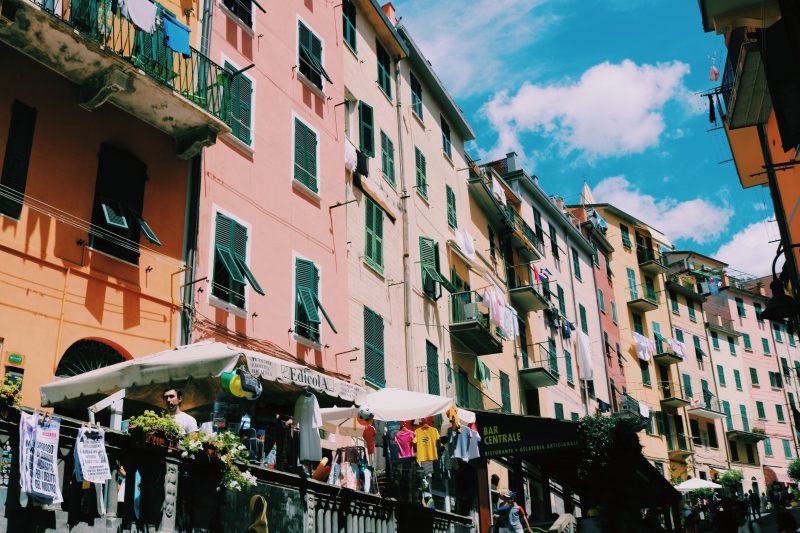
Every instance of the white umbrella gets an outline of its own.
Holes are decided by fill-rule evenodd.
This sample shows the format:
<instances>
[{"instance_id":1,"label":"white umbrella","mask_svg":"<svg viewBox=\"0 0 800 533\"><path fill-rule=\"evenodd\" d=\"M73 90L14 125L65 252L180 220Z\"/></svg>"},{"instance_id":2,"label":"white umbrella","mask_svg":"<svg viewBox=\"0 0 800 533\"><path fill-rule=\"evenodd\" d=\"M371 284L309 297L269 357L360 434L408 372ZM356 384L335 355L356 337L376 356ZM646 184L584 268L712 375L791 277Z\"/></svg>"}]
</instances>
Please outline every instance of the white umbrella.
<instances>
[{"instance_id":1,"label":"white umbrella","mask_svg":"<svg viewBox=\"0 0 800 533\"><path fill-rule=\"evenodd\" d=\"M687 492L699 489L719 489L723 487L716 483L698 478L693 478L674 486L675 489L681 492Z\"/></svg>"}]
</instances>

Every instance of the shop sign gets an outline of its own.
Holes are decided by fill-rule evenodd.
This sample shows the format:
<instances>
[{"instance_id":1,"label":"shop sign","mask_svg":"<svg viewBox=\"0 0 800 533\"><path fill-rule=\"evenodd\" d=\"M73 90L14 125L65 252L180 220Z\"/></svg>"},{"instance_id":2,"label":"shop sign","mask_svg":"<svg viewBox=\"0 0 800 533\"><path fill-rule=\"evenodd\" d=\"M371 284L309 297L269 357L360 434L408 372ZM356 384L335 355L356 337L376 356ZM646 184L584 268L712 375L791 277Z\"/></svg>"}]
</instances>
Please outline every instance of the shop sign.
<instances>
[{"instance_id":1,"label":"shop sign","mask_svg":"<svg viewBox=\"0 0 800 533\"><path fill-rule=\"evenodd\" d=\"M487 458L517 455L543 455L572 450L578 447L577 426L573 423L537 417L476 412L476 421L481 433L481 441L482 455Z\"/></svg>"},{"instance_id":2,"label":"shop sign","mask_svg":"<svg viewBox=\"0 0 800 533\"><path fill-rule=\"evenodd\" d=\"M19 366L23 366L25 361L24 355L17 353L12 352L7 355L7 362L13 365Z\"/></svg>"},{"instance_id":3,"label":"shop sign","mask_svg":"<svg viewBox=\"0 0 800 533\"><path fill-rule=\"evenodd\" d=\"M265 380L294 384L302 388L308 387L317 391L333 397L339 397L345 400L354 401L363 391L360 387L320 373L309 368L283 362L273 358L248 353L247 360L250 372Z\"/></svg>"}]
</instances>

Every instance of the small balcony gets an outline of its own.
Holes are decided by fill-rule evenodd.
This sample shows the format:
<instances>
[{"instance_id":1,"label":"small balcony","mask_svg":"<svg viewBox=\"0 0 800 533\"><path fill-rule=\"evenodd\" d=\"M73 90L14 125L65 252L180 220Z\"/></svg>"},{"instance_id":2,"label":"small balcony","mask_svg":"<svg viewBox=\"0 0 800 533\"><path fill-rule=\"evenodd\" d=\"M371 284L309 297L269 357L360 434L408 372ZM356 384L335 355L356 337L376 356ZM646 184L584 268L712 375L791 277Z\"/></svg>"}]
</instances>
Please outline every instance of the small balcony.
<instances>
[{"instance_id":1,"label":"small balcony","mask_svg":"<svg viewBox=\"0 0 800 533\"><path fill-rule=\"evenodd\" d=\"M743 418L740 416L735 418L731 417L726 421L726 437L730 439L734 439L742 442L754 444L767 438L766 434L762 428L753 427L749 418Z\"/></svg>"},{"instance_id":2,"label":"small balcony","mask_svg":"<svg viewBox=\"0 0 800 533\"><path fill-rule=\"evenodd\" d=\"M525 313L543 310L549 306L549 299L546 297L541 283L537 283L533 281L533 272L531 267L527 264L507 267L507 276L510 301L516 308Z\"/></svg>"},{"instance_id":3,"label":"small balcony","mask_svg":"<svg viewBox=\"0 0 800 533\"><path fill-rule=\"evenodd\" d=\"M741 26L751 26L759 28L768 27L780 18L781 13L777 0L704 0L699 3L705 32L715 31L719 34L723 34Z\"/></svg>"},{"instance_id":4,"label":"small balcony","mask_svg":"<svg viewBox=\"0 0 800 533\"><path fill-rule=\"evenodd\" d=\"M481 296L475 291L469 291L451 294L449 301L449 309L450 323L449 328L451 335L478 355L486 355L502 352L502 340L498 332L498 327L491 323L488 308L483 302Z\"/></svg>"},{"instance_id":5,"label":"small balcony","mask_svg":"<svg viewBox=\"0 0 800 533\"><path fill-rule=\"evenodd\" d=\"M533 346L532 355L523 356L519 371L520 379L527 385L532 388L540 388L552 386L558 383L559 375L558 362L556 353L552 352L544 343L538 343Z\"/></svg>"},{"instance_id":6,"label":"small balcony","mask_svg":"<svg viewBox=\"0 0 800 533\"><path fill-rule=\"evenodd\" d=\"M506 223L510 231L509 235L511 239L512 245L523 259L530 261L537 261L543 257L539 240L535 232L512 207L506 205Z\"/></svg>"},{"instance_id":7,"label":"small balcony","mask_svg":"<svg viewBox=\"0 0 800 533\"><path fill-rule=\"evenodd\" d=\"M718 314L707 314L708 322L705 323L707 329L714 331L724 336L740 337L743 334L735 329L735 322L731 319Z\"/></svg>"},{"instance_id":8,"label":"small balcony","mask_svg":"<svg viewBox=\"0 0 800 533\"><path fill-rule=\"evenodd\" d=\"M666 283L666 287L668 290L699 303L703 303L706 299L706 295L700 293L695 289L694 282L691 278L686 278L687 281L681 282L679 276L675 275L671 275ZM690 281L693 285L689 285Z\"/></svg>"},{"instance_id":9,"label":"small balcony","mask_svg":"<svg viewBox=\"0 0 800 533\"><path fill-rule=\"evenodd\" d=\"M665 259L657 250L641 246L637 246L637 258L640 269L646 274L655 276L668 270Z\"/></svg>"},{"instance_id":10,"label":"small balcony","mask_svg":"<svg viewBox=\"0 0 800 533\"><path fill-rule=\"evenodd\" d=\"M430 366L426 365L417 367L417 379L416 390L452 398L459 407L470 409L478 409L492 411L499 411L502 406L484 392L482 388L470 382L468 373L462 368L440 363L440 364ZM491 382L496 376L487 376L486 381Z\"/></svg>"},{"instance_id":11,"label":"small balcony","mask_svg":"<svg viewBox=\"0 0 800 533\"><path fill-rule=\"evenodd\" d=\"M658 309L659 299L654 287L640 286L630 288L630 298L627 303L629 308L634 311L640 313L644 313Z\"/></svg>"},{"instance_id":12,"label":"small balcony","mask_svg":"<svg viewBox=\"0 0 800 533\"><path fill-rule=\"evenodd\" d=\"M682 433L671 435L667 435L666 440L669 459L674 460L681 461L694 454L689 443L689 440L686 435Z\"/></svg>"},{"instance_id":13,"label":"small balcony","mask_svg":"<svg viewBox=\"0 0 800 533\"><path fill-rule=\"evenodd\" d=\"M772 107L764 64L759 43L747 37L747 29L743 27L731 32L728 47L728 55L723 80L723 88L727 112L726 121L727 125L730 130L764 124L769 117Z\"/></svg>"},{"instance_id":14,"label":"small balcony","mask_svg":"<svg viewBox=\"0 0 800 533\"><path fill-rule=\"evenodd\" d=\"M659 381L659 387L661 394L660 402L663 409L675 409L687 406L691 404L690 399L686 397L679 383L668 381Z\"/></svg>"},{"instance_id":15,"label":"small balcony","mask_svg":"<svg viewBox=\"0 0 800 533\"><path fill-rule=\"evenodd\" d=\"M697 399L693 399L690 406L687 410L687 414L700 418L711 420L723 419L725 416L721 405L719 399L709 392L705 391L703 400Z\"/></svg>"},{"instance_id":16,"label":"small balcony","mask_svg":"<svg viewBox=\"0 0 800 533\"><path fill-rule=\"evenodd\" d=\"M680 363L684 360L683 356L675 352L673 348L665 338L659 334L656 334L655 338L656 352L653 356L653 359L657 362L661 364L667 365Z\"/></svg>"},{"instance_id":17,"label":"small balcony","mask_svg":"<svg viewBox=\"0 0 800 533\"><path fill-rule=\"evenodd\" d=\"M640 431L648 427L650 423L649 418L642 416L639 402L628 394L622 394L619 400L619 411L614 415L621 421L632 430L636 432Z\"/></svg>"},{"instance_id":18,"label":"small balcony","mask_svg":"<svg viewBox=\"0 0 800 533\"><path fill-rule=\"evenodd\" d=\"M157 22L154 31L150 33L139 29L118 10L112 11L112 0L1 0L0 41L8 45L67 78L79 86L79 104L87 110L93 110L108 101L175 139L177 155L186 160L215 142L217 134L230 132L225 96L229 75L224 69L190 46L186 52L178 52L165 46L165 33L161 22ZM159 6L160 20L169 13Z\"/></svg>"}]
</instances>

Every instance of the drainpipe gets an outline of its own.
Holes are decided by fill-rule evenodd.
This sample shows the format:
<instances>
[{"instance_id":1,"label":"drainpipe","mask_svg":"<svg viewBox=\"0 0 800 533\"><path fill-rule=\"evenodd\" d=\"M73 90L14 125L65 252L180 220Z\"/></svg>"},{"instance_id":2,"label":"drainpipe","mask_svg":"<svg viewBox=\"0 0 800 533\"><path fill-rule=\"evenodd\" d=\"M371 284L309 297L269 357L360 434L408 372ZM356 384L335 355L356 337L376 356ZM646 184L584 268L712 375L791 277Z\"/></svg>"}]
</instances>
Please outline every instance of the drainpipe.
<instances>
[{"instance_id":1,"label":"drainpipe","mask_svg":"<svg viewBox=\"0 0 800 533\"><path fill-rule=\"evenodd\" d=\"M193 280L196 262L199 218L200 189L202 165L202 152L190 159L187 188L182 259L185 266L183 286L181 297L179 344L184 345L191 343L192 337L192 322L194 298L194 287Z\"/></svg>"},{"instance_id":2,"label":"drainpipe","mask_svg":"<svg viewBox=\"0 0 800 533\"><path fill-rule=\"evenodd\" d=\"M401 196L400 216L402 220L403 238L403 273L404 295L404 329L407 384L407 390L416 390L417 386L414 380L414 358L412 322L411 315L412 287L410 272L410 257L408 207L408 200L409 194L406 182L404 152L403 131L403 122L401 96L400 58L394 58L395 70L397 102L396 106L398 147L399 157L399 173Z\"/></svg>"}]
</instances>

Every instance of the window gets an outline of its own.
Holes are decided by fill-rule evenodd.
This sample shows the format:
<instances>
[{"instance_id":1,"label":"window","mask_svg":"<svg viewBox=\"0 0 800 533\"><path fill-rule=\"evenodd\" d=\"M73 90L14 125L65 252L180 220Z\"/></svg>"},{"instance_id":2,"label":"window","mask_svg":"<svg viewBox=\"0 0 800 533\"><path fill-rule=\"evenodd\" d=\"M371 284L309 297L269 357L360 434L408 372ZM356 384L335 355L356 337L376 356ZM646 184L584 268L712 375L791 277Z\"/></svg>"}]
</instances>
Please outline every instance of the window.
<instances>
[{"instance_id":1,"label":"window","mask_svg":"<svg viewBox=\"0 0 800 533\"><path fill-rule=\"evenodd\" d=\"M783 406L779 404L775 405L777 420L781 423L785 423L785 419L784 415Z\"/></svg>"},{"instance_id":2,"label":"window","mask_svg":"<svg viewBox=\"0 0 800 533\"><path fill-rule=\"evenodd\" d=\"M769 374L770 386L774 389L778 389L782 387L782 380L781 376L779 372L774 372L770 371Z\"/></svg>"},{"instance_id":3,"label":"window","mask_svg":"<svg viewBox=\"0 0 800 533\"><path fill-rule=\"evenodd\" d=\"M426 340L426 353L427 375L428 394L439 395L440 393L439 360L437 347L430 342Z\"/></svg>"},{"instance_id":4,"label":"window","mask_svg":"<svg viewBox=\"0 0 800 533\"><path fill-rule=\"evenodd\" d=\"M761 401L756 401L757 415L760 420L766 420L766 415L764 405L765 404Z\"/></svg>"},{"instance_id":5,"label":"window","mask_svg":"<svg viewBox=\"0 0 800 533\"><path fill-rule=\"evenodd\" d=\"M581 330L588 335L588 325L585 307L581 304L579 304L579 313L581 326Z\"/></svg>"},{"instance_id":6,"label":"window","mask_svg":"<svg viewBox=\"0 0 800 533\"><path fill-rule=\"evenodd\" d=\"M666 343L666 339L662 335L660 329L660 324L654 321L652 323L653 335L655 339L656 354L661 354L666 352L664 345Z\"/></svg>"},{"instance_id":7,"label":"window","mask_svg":"<svg viewBox=\"0 0 800 533\"><path fill-rule=\"evenodd\" d=\"M387 135L381 130L381 169L384 177L394 188L396 184L395 172L394 149L393 143Z\"/></svg>"},{"instance_id":8,"label":"window","mask_svg":"<svg viewBox=\"0 0 800 533\"><path fill-rule=\"evenodd\" d=\"M346 44L355 52L357 53L356 10L352 0L343 0L343 38Z\"/></svg>"},{"instance_id":9,"label":"window","mask_svg":"<svg viewBox=\"0 0 800 533\"><path fill-rule=\"evenodd\" d=\"M789 378L791 370L790 370L787 359L782 357L783 358L780 358L781 367L783 372L783 375L787 378Z\"/></svg>"},{"instance_id":10,"label":"window","mask_svg":"<svg viewBox=\"0 0 800 533\"><path fill-rule=\"evenodd\" d=\"M557 234L555 226L551 223L549 223L549 234L551 242L551 251L555 260L558 261L559 259L559 252Z\"/></svg>"},{"instance_id":11,"label":"window","mask_svg":"<svg viewBox=\"0 0 800 533\"><path fill-rule=\"evenodd\" d=\"M729 350L732 355L736 355L735 338L732 336L727 336L727 340L729 345Z\"/></svg>"},{"instance_id":12,"label":"window","mask_svg":"<svg viewBox=\"0 0 800 533\"><path fill-rule=\"evenodd\" d=\"M773 322L772 325L774 333L775 338L775 342L779 343L783 343L782 336L782 329L779 323Z\"/></svg>"},{"instance_id":13,"label":"window","mask_svg":"<svg viewBox=\"0 0 800 533\"><path fill-rule=\"evenodd\" d=\"M383 227L384 213L382 208L368 196L366 196L366 207L365 226L366 230L365 241L365 256L364 258L367 263L381 272L383 271Z\"/></svg>"},{"instance_id":14,"label":"window","mask_svg":"<svg viewBox=\"0 0 800 533\"><path fill-rule=\"evenodd\" d=\"M631 267L624 270L626 270L628 274L628 290L630 290L631 296L631 300L639 300L639 290L636 286L636 274Z\"/></svg>"},{"instance_id":15,"label":"window","mask_svg":"<svg viewBox=\"0 0 800 533\"><path fill-rule=\"evenodd\" d=\"M694 302L691 300L687 299L688 316L691 321L696 322L696 312Z\"/></svg>"},{"instance_id":16,"label":"window","mask_svg":"<svg viewBox=\"0 0 800 533\"><path fill-rule=\"evenodd\" d=\"M733 422L730 405L728 401L722 401L723 410L724 414L725 412L726 418L726 427L728 431L732 431L734 427Z\"/></svg>"},{"instance_id":17,"label":"window","mask_svg":"<svg viewBox=\"0 0 800 533\"><path fill-rule=\"evenodd\" d=\"M755 457L753 445L750 443L745 443L745 449L746 453L747 461L750 465L755 463Z\"/></svg>"},{"instance_id":18,"label":"window","mask_svg":"<svg viewBox=\"0 0 800 533\"><path fill-rule=\"evenodd\" d=\"M442 115L440 115L440 121L442 133L442 148L444 152L448 159L452 159L451 132L450 127Z\"/></svg>"},{"instance_id":19,"label":"window","mask_svg":"<svg viewBox=\"0 0 800 533\"><path fill-rule=\"evenodd\" d=\"M795 401L794 396L792 392L787 392L788 399L789 405L793 408L795 408Z\"/></svg>"},{"instance_id":20,"label":"window","mask_svg":"<svg viewBox=\"0 0 800 533\"><path fill-rule=\"evenodd\" d=\"M212 295L217 298L240 308L245 308L245 299L244 286L247 281L258 294L264 295L265 293L251 271L247 264L247 228L228 217L218 213L216 217L214 251L214 262L212 284Z\"/></svg>"},{"instance_id":21,"label":"window","mask_svg":"<svg viewBox=\"0 0 800 533\"><path fill-rule=\"evenodd\" d=\"M746 317L744 302L742 298L736 297L735 299L737 310L738 315L741 319Z\"/></svg>"},{"instance_id":22,"label":"window","mask_svg":"<svg viewBox=\"0 0 800 533\"><path fill-rule=\"evenodd\" d=\"M739 456L738 445L736 441L731 440L729 441L731 456L731 458L733 462L739 462L740 460Z\"/></svg>"},{"instance_id":23,"label":"window","mask_svg":"<svg viewBox=\"0 0 800 533\"><path fill-rule=\"evenodd\" d=\"M378 84L386 96L391 100L392 96L391 81L391 60L389 54L381 44L376 41L377 65L377 78Z\"/></svg>"},{"instance_id":24,"label":"window","mask_svg":"<svg viewBox=\"0 0 800 533\"><path fill-rule=\"evenodd\" d=\"M684 344L684 334L683 330L676 328L675 329L675 339L680 342Z\"/></svg>"},{"instance_id":25,"label":"window","mask_svg":"<svg viewBox=\"0 0 800 533\"><path fill-rule=\"evenodd\" d=\"M360 142L360 151L371 158L375 155L374 138L374 117L373 108L361 100L359 103L359 120Z\"/></svg>"},{"instance_id":26,"label":"window","mask_svg":"<svg viewBox=\"0 0 800 533\"><path fill-rule=\"evenodd\" d=\"M223 0L223 4L229 12L241 20L248 28L252 28L252 2L249 0Z\"/></svg>"},{"instance_id":27,"label":"window","mask_svg":"<svg viewBox=\"0 0 800 533\"><path fill-rule=\"evenodd\" d=\"M719 342L719 338L717 333L713 331L710 333L712 341L712 345L714 349L718 351L720 349Z\"/></svg>"},{"instance_id":28,"label":"window","mask_svg":"<svg viewBox=\"0 0 800 533\"><path fill-rule=\"evenodd\" d=\"M548 337L548 349L549 365L550 371L558 377L559 373L557 347L555 339L552 337Z\"/></svg>"},{"instance_id":29,"label":"window","mask_svg":"<svg viewBox=\"0 0 800 533\"><path fill-rule=\"evenodd\" d=\"M630 249L631 247L631 242L629 230L627 226L620 224L620 228L623 246Z\"/></svg>"},{"instance_id":30,"label":"window","mask_svg":"<svg viewBox=\"0 0 800 533\"><path fill-rule=\"evenodd\" d=\"M435 300L441 297L441 286L449 290L453 287L448 283L440 273L439 252L438 243L427 237L420 237L420 261L422 285L426 296Z\"/></svg>"},{"instance_id":31,"label":"window","mask_svg":"<svg viewBox=\"0 0 800 533\"><path fill-rule=\"evenodd\" d=\"M690 419L689 421L691 437L692 437L692 441L695 446L699 446L702 445L702 439L700 431L699 421L695 419Z\"/></svg>"},{"instance_id":32,"label":"window","mask_svg":"<svg viewBox=\"0 0 800 533\"><path fill-rule=\"evenodd\" d=\"M679 315L679 304L677 296L673 291L669 291L669 296L671 305L671 309L674 314ZM688 304L688 299L687 302Z\"/></svg>"},{"instance_id":33,"label":"window","mask_svg":"<svg viewBox=\"0 0 800 533\"><path fill-rule=\"evenodd\" d=\"M740 413L742 421L742 427L745 432L749 432L750 431L748 414L747 413L747 409L745 405L740 405Z\"/></svg>"},{"instance_id":34,"label":"window","mask_svg":"<svg viewBox=\"0 0 800 533\"><path fill-rule=\"evenodd\" d=\"M751 384L754 386L759 386L759 382L757 370L758 369L750 367L749 369L751 380Z\"/></svg>"},{"instance_id":35,"label":"window","mask_svg":"<svg viewBox=\"0 0 800 533\"><path fill-rule=\"evenodd\" d=\"M604 331L603 333L604 341L604 348L605 356L610 358L611 354L611 348L609 340L608 333Z\"/></svg>"},{"instance_id":36,"label":"window","mask_svg":"<svg viewBox=\"0 0 800 533\"><path fill-rule=\"evenodd\" d=\"M632 313L634 331L642 336L644 333L642 315L637 313Z\"/></svg>"},{"instance_id":37,"label":"window","mask_svg":"<svg viewBox=\"0 0 800 533\"><path fill-rule=\"evenodd\" d=\"M452 188L448 185L446 185L447 211L447 217L448 225L452 228L457 228L457 222L456 203L455 194Z\"/></svg>"},{"instance_id":38,"label":"window","mask_svg":"<svg viewBox=\"0 0 800 533\"><path fill-rule=\"evenodd\" d=\"M559 309L562 315L562 316L566 317L566 306L564 290L561 286L557 284L557 297L559 305Z\"/></svg>"},{"instance_id":39,"label":"window","mask_svg":"<svg viewBox=\"0 0 800 533\"><path fill-rule=\"evenodd\" d=\"M724 367L723 369L722 365L717 365L718 377L720 386L726 386L725 376L724 371Z\"/></svg>"},{"instance_id":40,"label":"window","mask_svg":"<svg viewBox=\"0 0 800 533\"><path fill-rule=\"evenodd\" d=\"M557 403L554 403L554 415L557 420L564 420L564 411L563 404L559 403L555 402Z\"/></svg>"},{"instance_id":41,"label":"window","mask_svg":"<svg viewBox=\"0 0 800 533\"><path fill-rule=\"evenodd\" d=\"M624 371L623 366L623 355L621 351L619 343L616 343L615 346L618 359L618 364L620 368L620 369Z\"/></svg>"},{"instance_id":42,"label":"window","mask_svg":"<svg viewBox=\"0 0 800 533\"><path fill-rule=\"evenodd\" d=\"M579 414L576 412L571 412L570 415L571 421L576 422L578 422L580 418Z\"/></svg>"},{"instance_id":43,"label":"window","mask_svg":"<svg viewBox=\"0 0 800 533\"><path fill-rule=\"evenodd\" d=\"M322 44L319 38L307 27L301 22L299 22L299 71L305 78L320 90L323 88L322 81L323 77L328 83L332 82L323 67L322 48Z\"/></svg>"},{"instance_id":44,"label":"window","mask_svg":"<svg viewBox=\"0 0 800 533\"><path fill-rule=\"evenodd\" d=\"M416 180L416 185L417 191L423 198L427 199L426 163L425 157L418 147L415 147L415 158Z\"/></svg>"},{"instance_id":45,"label":"window","mask_svg":"<svg viewBox=\"0 0 800 533\"><path fill-rule=\"evenodd\" d=\"M752 347L750 337L748 334L742 334L744 346L745 351L752 352Z\"/></svg>"},{"instance_id":46,"label":"window","mask_svg":"<svg viewBox=\"0 0 800 533\"><path fill-rule=\"evenodd\" d=\"M708 439L709 447L714 448L718 448L718 441L717 437L715 424L710 422L711 423L707 423L707 427Z\"/></svg>"},{"instance_id":47,"label":"window","mask_svg":"<svg viewBox=\"0 0 800 533\"><path fill-rule=\"evenodd\" d=\"M294 179L315 193L319 191L317 175L317 134L298 119L295 119L295 148Z\"/></svg>"},{"instance_id":48,"label":"window","mask_svg":"<svg viewBox=\"0 0 800 533\"><path fill-rule=\"evenodd\" d=\"M599 256L597 244L595 241L591 241L593 252L592 256L594 265L598 267L600 266Z\"/></svg>"},{"instance_id":49,"label":"window","mask_svg":"<svg viewBox=\"0 0 800 533\"><path fill-rule=\"evenodd\" d=\"M611 309L612 321L616 324L618 320L617 317L616 306L614 301L612 300L610 303Z\"/></svg>"},{"instance_id":50,"label":"window","mask_svg":"<svg viewBox=\"0 0 800 533\"><path fill-rule=\"evenodd\" d=\"M503 412L511 413L511 399L509 377L506 373L500 371L501 396L502 404L502 408ZM563 417L563 411L562 414Z\"/></svg>"},{"instance_id":51,"label":"window","mask_svg":"<svg viewBox=\"0 0 800 533\"><path fill-rule=\"evenodd\" d=\"M585 382L586 384L586 388L590 399L594 399L595 397L594 380L587 380Z\"/></svg>"},{"instance_id":52,"label":"window","mask_svg":"<svg viewBox=\"0 0 800 533\"><path fill-rule=\"evenodd\" d=\"M649 362L641 360L639 360L641 371L642 381L644 385L651 385L651 377L650 373Z\"/></svg>"},{"instance_id":53,"label":"window","mask_svg":"<svg viewBox=\"0 0 800 533\"><path fill-rule=\"evenodd\" d=\"M228 104L228 124L231 128L231 134L245 144L250 144L250 126L252 118L253 101L253 82L244 74L240 72L232 77L228 83L227 106ZM225 69L229 72L236 72L237 68L225 61Z\"/></svg>"},{"instance_id":54,"label":"window","mask_svg":"<svg viewBox=\"0 0 800 533\"><path fill-rule=\"evenodd\" d=\"M763 320L761 316L762 310L762 306L759 302L754 302L754 308L756 317L759 323L763 323Z\"/></svg>"},{"instance_id":55,"label":"window","mask_svg":"<svg viewBox=\"0 0 800 533\"><path fill-rule=\"evenodd\" d=\"M544 245L544 236L542 223L541 218L541 214L536 208L532 208L534 219L535 231L538 243ZM544 254L544 249L542 246L542 251Z\"/></svg>"},{"instance_id":56,"label":"window","mask_svg":"<svg viewBox=\"0 0 800 533\"><path fill-rule=\"evenodd\" d=\"M496 261L496 251L495 244L494 233L491 227L492 226L488 226L488 230L487 232L489 244L489 251L490 257L493 262Z\"/></svg>"},{"instance_id":57,"label":"window","mask_svg":"<svg viewBox=\"0 0 800 533\"><path fill-rule=\"evenodd\" d=\"M421 121L423 118L422 89L421 85L412 72L410 75L410 83L412 107L412 110Z\"/></svg>"},{"instance_id":58,"label":"window","mask_svg":"<svg viewBox=\"0 0 800 533\"><path fill-rule=\"evenodd\" d=\"M598 289L598 295L599 307L601 312L605 313L606 311L605 301L603 291L602 289Z\"/></svg>"},{"instance_id":59,"label":"window","mask_svg":"<svg viewBox=\"0 0 800 533\"><path fill-rule=\"evenodd\" d=\"M129 152L103 143L100 148L91 227L89 233L89 244L92 248L128 262L137 264L139 257L139 242L142 233L149 242L161 246L160 241L142 216L145 183L147 178L145 164Z\"/></svg>"},{"instance_id":60,"label":"window","mask_svg":"<svg viewBox=\"0 0 800 533\"><path fill-rule=\"evenodd\" d=\"M295 333L314 342L320 342L321 313L333 332L338 333L321 303L319 297L319 287L320 281L319 270L313 262L305 259L297 258L295 264L296 301L295 310Z\"/></svg>"},{"instance_id":61,"label":"window","mask_svg":"<svg viewBox=\"0 0 800 533\"><path fill-rule=\"evenodd\" d=\"M384 351L384 326L382 317L365 306L364 309L364 333L365 379L370 383L379 387L384 387L386 383L385 378Z\"/></svg>"},{"instance_id":62,"label":"window","mask_svg":"<svg viewBox=\"0 0 800 533\"><path fill-rule=\"evenodd\" d=\"M763 440L764 450L764 452L765 456L772 457L773 455L773 451L771 442L771 438L768 437Z\"/></svg>"},{"instance_id":63,"label":"window","mask_svg":"<svg viewBox=\"0 0 800 533\"><path fill-rule=\"evenodd\" d=\"M783 446L784 452L786 458L792 458L791 443L791 441L786 439L782 439Z\"/></svg>"},{"instance_id":64,"label":"window","mask_svg":"<svg viewBox=\"0 0 800 533\"><path fill-rule=\"evenodd\" d=\"M762 348L764 353L766 354L770 354L770 347L769 342L767 338L762 338Z\"/></svg>"},{"instance_id":65,"label":"window","mask_svg":"<svg viewBox=\"0 0 800 533\"><path fill-rule=\"evenodd\" d=\"M735 369L733 370L736 389L739 390L743 390L740 373L739 370Z\"/></svg>"},{"instance_id":66,"label":"window","mask_svg":"<svg viewBox=\"0 0 800 533\"><path fill-rule=\"evenodd\" d=\"M613 276L613 274L610 262L610 258L608 254L609 253L604 250L603 251L603 255L605 260L606 268L606 274L609 281L610 282Z\"/></svg>"},{"instance_id":67,"label":"window","mask_svg":"<svg viewBox=\"0 0 800 533\"><path fill-rule=\"evenodd\" d=\"M567 384L574 384L573 371L573 367L571 354L568 350L564 350L564 355L565 361Z\"/></svg>"},{"instance_id":68,"label":"window","mask_svg":"<svg viewBox=\"0 0 800 533\"><path fill-rule=\"evenodd\" d=\"M790 345L790 346L794 347L796 346L795 335L794 333L789 333L787 332L788 341Z\"/></svg>"},{"instance_id":69,"label":"window","mask_svg":"<svg viewBox=\"0 0 800 533\"><path fill-rule=\"evenodd\" d=\"M700 337L696 335L693 335L693 341L696 357L696 358L702 370L702 364L704 353L702 349L700 341Z\"/></svg>"},{"instance_id":70,"label":"window","mask_svg":"<svg viewBox=\"0 0 800 533\"><path fill-rule=\"evenodd\" d=\"M7 188L5 190L13 194L13 199L6 194L0 194L0 214L16 219L20 218L22 206L22 198L25 192L37 112L35 108L29 106L15 99L11 109L11 115L2 170L0 177L0 185Z\"/></svg>"},{"instance_id":71,"label":"window","mask_svg":"<svg viewBox=\"0 0 800 533\"><path fill-rule=\"evenodd\" d=\"M684 391L685 397L690 399L693 398L693 393L691 380L691 376L685 373L682 375L683 379Z\"/></svg>"},{"instance_id":72,"label":"window","mask_svg":"<svg viewBox=\"0 0 800 533\"><path fill-rule=\"evenodd\" d=\"M582 280L581 274L580 265L579 255L576 249L572 248L572 253L573 265L575 277L580 281Z\"/></svg>"}]
</instances>

